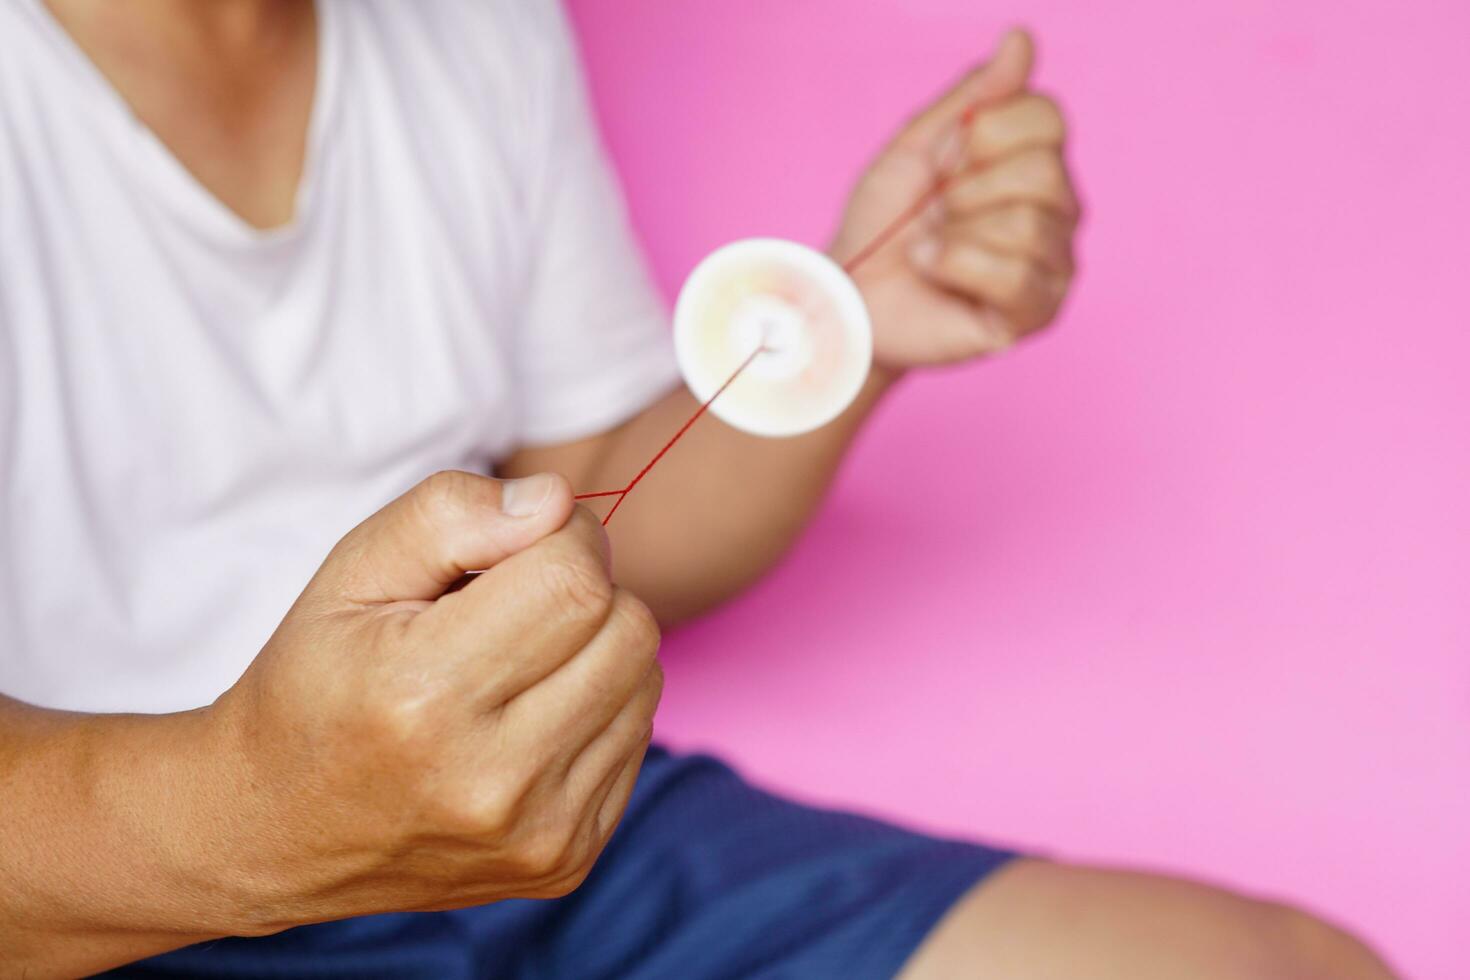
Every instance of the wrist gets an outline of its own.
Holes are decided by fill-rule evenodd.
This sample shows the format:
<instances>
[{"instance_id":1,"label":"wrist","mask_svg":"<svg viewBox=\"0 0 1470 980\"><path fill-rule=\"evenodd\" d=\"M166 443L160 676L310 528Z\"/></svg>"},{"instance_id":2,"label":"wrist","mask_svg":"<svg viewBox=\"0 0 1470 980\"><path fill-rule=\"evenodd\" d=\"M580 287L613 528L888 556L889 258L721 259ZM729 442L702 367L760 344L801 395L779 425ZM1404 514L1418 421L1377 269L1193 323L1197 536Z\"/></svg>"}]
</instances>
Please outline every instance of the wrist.
<instances>
[{"instance_id":1,"label":"wrist","mask_svg":"<svg viewBox=\"0 0 1470 980\"><path fill-rule=\"evenodd\" d=\"M864 415L874 409L883 396L901 381L906 372L902 369L893 367L875 359L871 364L868 375L858 396L856 402Z\"/></svg>"},{"instance_id":2,"label":"wrist","mask_svg":"<svg viewBox=\"0 0 1470 980\"><path fill-rule=\"evenodd\" d=\"M302 923L281 846L286 839L278 798L268 773L253 754L247 721L235 699L227 695L208 707L168 716L174 727L167 737L175 750L160 759L160 782L172 786L189 808L172 821L170 831L178 846L168 854L174 860L167 870L172 881L190 893L210 896L199 908L201 926L224 935L260 936Z\"/></svg>"},{"instance_id":3,"label":"wrist","mask_svg":"<svg viewBox=\"0 0 1470 980\"><path fill-rule=\"evenodd\" d=\"M10 702L0 717L0 837L6 844L0 851L0 941L18 961L43 973L89 973L204 940L254 931L250 896L233 872L231 857L239 849L220 845L231 833L224 806L246 809L250 803L221 781L221 742L209 709L166 715L92 715L39 709Z\"/></svg>"},{"instance_id":4,"label":"wrist","mask_svg":"<svg viewBox=\"0 0 1470 980\"><path fill-rule=\"evenodd\" d=\"M229 935L254 935L282 928L271 924L280 902L257 857L273 838L262 817L257 781L245 765L241 729L230 711L218 704L198 709L161 715L84 716L82 778L99 823L97 829L124 858L117 867L124 898L139 929L157 928L190 935L189 941Z\"/></svg>"},{"instance_id":5,"label":"wrist","mask_svg":"<svg viewBox=\"0 0 1470 980\"><path fill-rule=\"evenodd\" d=\"M907 375L907 368L892 366L878 360L874 360L871 366L867 383L881 394L893 387Z\"/></svg>"},{"instance_id":6,"label":"wrist","mask_svg":"<svg viewBox=\"0 0 1470 980\"><path fill-rule=\"evenodd\" d=\"M231 732L214 707L163 715L97 717L87 726L89 770L84 778L99 814L120 848L136 857L132 873L150 884L155 906L149 916L191 934L231 935L251 932L257 899L253 879L240 859L252 840L244 818L253 809L238 768Z\"/></svg>"}]
</instances>

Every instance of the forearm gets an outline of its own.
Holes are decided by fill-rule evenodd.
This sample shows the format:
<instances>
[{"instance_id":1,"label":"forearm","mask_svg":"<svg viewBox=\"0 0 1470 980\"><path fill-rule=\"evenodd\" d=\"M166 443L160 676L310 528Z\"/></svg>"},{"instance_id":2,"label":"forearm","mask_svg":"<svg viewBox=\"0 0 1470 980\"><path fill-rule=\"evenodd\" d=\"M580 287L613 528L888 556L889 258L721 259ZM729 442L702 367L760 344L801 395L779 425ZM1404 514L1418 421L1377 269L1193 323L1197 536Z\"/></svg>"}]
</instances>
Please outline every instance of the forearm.
<instances>
[{"instance_id":1,"label":"forearm","mask_svg":"<svg viewBox=\"0 0 1470 980\"><path fill-rule=\"evenodd\" d=\"M202 940L249 930L241 886L222 868L227 850L216 843L229 832L229 813L246 805L218 780L219 738L203 711L166 715L90 715L44 710L0 696L0 950L0 975L50 976L88 973Z\"/></svg>"},{"instance_id":2,"label":"forearm","mask_svg":"<svg viewBox=\"0 0 1470 980\"><path fill-rule=\"evenodd\" d=\"M758 578L780 558L812 516L857 431L898 376L876 366L859 397L839 419L813 432L790 438L765 438L742 433L708 413L629 495L608 527L618 579L648 603L664 623L685 619L727 598ZM699 406L692 394L681 388L619 431L588 475L588 487L623 485Z\"/></svg>"}]
</instances>

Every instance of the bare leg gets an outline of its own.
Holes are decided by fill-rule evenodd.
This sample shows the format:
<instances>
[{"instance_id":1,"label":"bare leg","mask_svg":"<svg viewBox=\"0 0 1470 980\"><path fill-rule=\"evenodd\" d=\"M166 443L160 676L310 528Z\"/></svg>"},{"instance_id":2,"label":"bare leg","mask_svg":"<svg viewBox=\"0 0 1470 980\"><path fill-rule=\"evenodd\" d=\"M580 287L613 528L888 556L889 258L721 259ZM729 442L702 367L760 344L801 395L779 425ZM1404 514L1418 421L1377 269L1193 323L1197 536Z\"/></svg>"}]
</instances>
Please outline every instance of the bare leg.
<instances>
[{"instance_id":1,"label":"bare leg","mask_svg":"<svg viewBox=\"0 0 1470 980\"><path fill-rule=\"evenodd\" d=\"M1250 899L1204 885L1156 875L1073 866L1026 859L1014 862L971 890L940 923L906 965L902 980L1178 980L1392 980L1392 972L1360 941L1310 915L1287 906Z\"/></svg>"}]
</instances>

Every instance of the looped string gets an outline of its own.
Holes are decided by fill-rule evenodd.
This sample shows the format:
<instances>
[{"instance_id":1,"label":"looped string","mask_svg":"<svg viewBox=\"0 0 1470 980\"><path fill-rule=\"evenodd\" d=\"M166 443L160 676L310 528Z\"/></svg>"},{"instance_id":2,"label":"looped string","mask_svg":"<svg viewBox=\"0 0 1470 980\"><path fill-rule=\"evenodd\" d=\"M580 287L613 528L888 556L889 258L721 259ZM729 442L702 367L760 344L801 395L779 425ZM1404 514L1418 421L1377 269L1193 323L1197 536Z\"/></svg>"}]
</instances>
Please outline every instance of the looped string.
<instances>
[{"instance_id":1,"label":"looped string","mask_svg":"<svg viewBox=\"0 0 1470 980\"><path fill-rule=\"evenodd\" d=\"M964 143L979 108L978 102L965 107L956 122L955 136L949 161L942 161L935 179L909 206L900 212L870 240L841 265L844 272L851 275L922 213L963 171ZM601 522L605 527L630 493L638 484L760 354L770 350L762 341L697 409L628 484L617 489L574 494L576 500L612 497L617 498Z\"/></svg>"},{"instance_id":2,"label":"looped string","mask_svg":"<svg viewBox=\"0 0 1470 980\"><path fill-rule=\"evenodd\" d=\"M577 500L611 496L618 497L601 523L606 526L618 508L634 488L685 433L692 427L711 405L734 381L746 367L768 348L763 345L756 348L707 400L702 403L697 410L634 477L626 486L618 490L579 494L575 495Z\"/></svg>"}]
</instances>

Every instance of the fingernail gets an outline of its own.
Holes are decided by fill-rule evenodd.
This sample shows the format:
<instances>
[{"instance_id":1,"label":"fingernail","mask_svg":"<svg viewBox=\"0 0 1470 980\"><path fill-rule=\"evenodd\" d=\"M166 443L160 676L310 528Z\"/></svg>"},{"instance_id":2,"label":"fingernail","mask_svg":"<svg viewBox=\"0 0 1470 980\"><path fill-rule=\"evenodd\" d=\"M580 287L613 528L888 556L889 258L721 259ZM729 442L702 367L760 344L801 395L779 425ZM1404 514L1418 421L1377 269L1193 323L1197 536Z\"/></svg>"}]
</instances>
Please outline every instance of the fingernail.
<instances>
[{"instance_id":1,"label":"fingernail","mask_svg":"<svg viewBox=\"0 0 1470 980\"><path fill-rule=\"evenodd\" d=\"M502 512L513 517L529 517L540 511L550 496L555 482L551 475L544 473L505 482L502 487Z\"/></svg>"},{"instance_id":2,"label":"fingernail","mask_svg":"<svg viewBox=\"0 0 1470 980\"><path fill-rule=\"evenodd\" d=\"M909 249L909 258L915 265L926 269L932 267L938 256L940 249L940 244L938 240L932 237L924 237L917 240Z\"/></svg>"}]
</instances>

